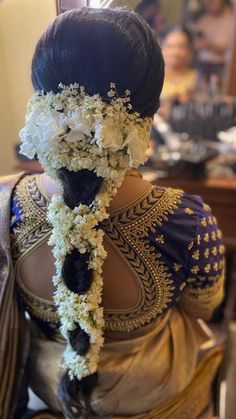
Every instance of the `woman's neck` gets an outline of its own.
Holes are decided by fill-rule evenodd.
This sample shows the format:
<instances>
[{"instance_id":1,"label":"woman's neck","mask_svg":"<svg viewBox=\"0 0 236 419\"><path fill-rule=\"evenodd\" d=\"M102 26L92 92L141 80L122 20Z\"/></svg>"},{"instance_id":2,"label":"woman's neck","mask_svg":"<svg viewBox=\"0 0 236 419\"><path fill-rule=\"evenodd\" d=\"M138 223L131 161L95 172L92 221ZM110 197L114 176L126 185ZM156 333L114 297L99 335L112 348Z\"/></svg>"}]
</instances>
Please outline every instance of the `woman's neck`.
<instances>
[{"instance_id":1,"label":"woman's neck","mask_svg":"<svg viewBox=\"0 0 236 419\"><path fill-rule=\"evenodd\" d=\"M128 204L136 199L143 193L151 189L152 185L138 176L134 176L134 173L130 172L132 173L126 175L124 180L116 195L114 196L108 209L108 212L113 211L119 208ZM59 192L59 188L53 180L44 174L41 174L41 180L42 184L48 195L51 196Z\"/></svg>"}]
</instances>

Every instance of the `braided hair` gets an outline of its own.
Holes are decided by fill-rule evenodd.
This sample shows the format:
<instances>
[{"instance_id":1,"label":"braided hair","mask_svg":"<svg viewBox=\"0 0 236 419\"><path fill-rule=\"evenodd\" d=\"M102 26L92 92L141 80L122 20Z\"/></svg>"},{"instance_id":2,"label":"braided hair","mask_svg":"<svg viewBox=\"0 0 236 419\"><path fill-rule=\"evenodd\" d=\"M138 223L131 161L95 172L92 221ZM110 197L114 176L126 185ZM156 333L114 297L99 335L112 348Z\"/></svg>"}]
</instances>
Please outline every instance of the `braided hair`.
<instances>
[{"instance_id":1,"label":"braided hair","mask_svg":"<svg viewBox=\"0 0 236 419\"><path fill-rule=\"evenodd\" d=\"M85 88L86 94L91 95L98 94L107 102L111 101L107 95L111 81L116 84L117 94L122 97L126 89L130 90L133 110L140 113L143 118L153 116L159 106L159 99L163 83L164 73L164 65L161 51L151 30L141 17L124 9L99 9L83 8L69 11L58 16L41 37L36 48L32 63L32 80L34 89L57 93L59 83L66 85L77 83ZM81 417L97 417L91 408L90 399L91 393L97 382L97 372L79 380L75 377L72 381L66 371L60 382L58 392L58 397L66 417L71 419ZM63 168L57 173L63 186L63 200L69 208L73 209L81 204L88 205L92 203L100 189L103 182L103 178L86 169L75 172ZM65 259L62 270L62 277L69 290L82 295L88 292L93 281L92 272L88 267L89 253L82 254L75 248ZM80 355L86 354L90 346L89 336L79 326L68 334L68 339L73 349Z\"/></svg>"}]
</instances>

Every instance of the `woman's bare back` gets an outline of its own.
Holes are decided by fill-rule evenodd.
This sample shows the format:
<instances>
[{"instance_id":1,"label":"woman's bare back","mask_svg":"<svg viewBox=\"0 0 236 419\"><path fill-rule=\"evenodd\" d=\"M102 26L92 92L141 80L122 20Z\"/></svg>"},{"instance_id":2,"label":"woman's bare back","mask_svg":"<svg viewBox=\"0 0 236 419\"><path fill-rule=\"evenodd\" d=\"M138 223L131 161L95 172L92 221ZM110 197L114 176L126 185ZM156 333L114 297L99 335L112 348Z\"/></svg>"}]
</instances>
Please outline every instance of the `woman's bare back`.
<instances>
[{"instance_id":1,"label":"woman's bare back","mask_svg":"<svg viewBox=\"0 0 236 419\"><path fill-rule=\"evenodd\" d=\"M133 272L112 242L105 235L104 246L108 255L103 266L103 278L104 282L103 297L103 306L108 309L127 309L135 307L138 303L140 298L140 293L137 281ZM46 240L20 263L19 270L20 280L29 291L36 295L46 299L52 299L53 293L55 289L52 283L52 277L55 273L54 260L51 249ZM114 198L110 206L109 210L114 211L125 206L139 198L144 193L151 190L151 184L135 176L126 176L123 184ZM47 194L50 196L57 192L57 187L50 178L45 175L41 175L41 182Z\"/></svg>"}]
</instances>

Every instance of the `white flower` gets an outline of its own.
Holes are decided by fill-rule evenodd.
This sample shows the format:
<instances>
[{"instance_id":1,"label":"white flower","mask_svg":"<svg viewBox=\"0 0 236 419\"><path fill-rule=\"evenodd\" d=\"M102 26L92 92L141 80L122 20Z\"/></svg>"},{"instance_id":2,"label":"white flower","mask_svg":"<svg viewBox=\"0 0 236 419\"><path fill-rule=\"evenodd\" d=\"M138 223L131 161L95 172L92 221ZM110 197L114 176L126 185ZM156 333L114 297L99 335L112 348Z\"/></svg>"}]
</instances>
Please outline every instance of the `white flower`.
<instances>
[{"instance_id":1,"label":"white flower","mask_svg":"<svg viewBox=\"0 0 236 419\"><path fill-rule=\"evenodd\" d=\"M128 145L127 151L130 157L130 166L133 167L137 168L140 164L142 164L146 161L146 157L145 152L148 147L149 142L147 137L141 137L140 134L136 128L132 128L132 129L128 131L128 134L126 138L126 142Z\"/></svg>"},{"instance_id":2,"label":"white flower","mask_svg":"<svg viewBox=\"0 0 236 419\"><path fill-rule=\"evenodd\" d=\"M91 132L94 128L93 127L94 124L91 117L89 118L85 118L81 115L81 111L79 109L73 112L69 112L66 121L67 124L72 131L75 131L80 133L84 135L84 136L91 137Z\"/></svg>"},{"instance_id":3,"label":"white flower","mask_svg":"<svg viewBox=\"0 0 236 419\"><path fill-rule=\"evenodd\" d=\"M66 139L66 143L70 143L79 144L79 145L81 148L85 147L87 143L86 138L83 133L75 131L71 131L67 134ZM69 148L68 152L70 150Z\"/></svg>"},{"instance_id":4,"label":"white flower","mask_svg":"<svg viewBox=\"0 0 236 419\"><path fill-rule=\"evenodd\" d=\"M108 149L113 152L115 152L118 150L122 149L124 140L124 137L120 127L117 127L112 124L112 121L102 121L104 122L95 124L95 134L94 139L99 148L103 148Z\"/></svg>"},{"instance_id":5,"label":"white flower","mask_svg":"<svg viewBox=\"0 0 236 419\"><path fill-rule=\"evenodd\" d=\"M96 371L99 360L99 354L103 344L103 336L104 322L103 309L100 305L102 301L103 280L102 275L103 262L107 255L103 244L104 232L98 227L101 222L109 217L106 209L122 183L128 167L137 167L145 161L145 151L149 143L150 119L142 119L138 113L130 113L132 106L130 102L130 91L126 90L124 99L117 96L115 83L110 84L111 89L107 96L111 98L111 104L105 103L99 95L88 96L82 87L76 84L68 86L59 85L61 90L58 94L48 93L36 93L32 98L29 105L25 126L20 134L22 141L21 151L31 159L36 153L47 174L55 180L60 188L60 194L54 195L48 209L48 220L53 227L52 234L48 243L53 246L56 272L52 280L56 288L54 299L60 319L62 336L68 341L68 332L73 330L79 325L89 335L90 343L89 350L84 356L80 356L73 350L68 342L64 355L64 368L68 369L70 379L76 378L80 379ZM65 203L62 196L62 186L58 177L58 169L63 167L71 171L86 169L93 171L103 178L102 186L90 206L81 205L71 210ZM79 295L70 291L64 283L62 276L62 269L66 256L75 248L80 254L89 253L88 268L93 270L93 279L91 287L86 294Z\"/></svg>"}]
</instances>

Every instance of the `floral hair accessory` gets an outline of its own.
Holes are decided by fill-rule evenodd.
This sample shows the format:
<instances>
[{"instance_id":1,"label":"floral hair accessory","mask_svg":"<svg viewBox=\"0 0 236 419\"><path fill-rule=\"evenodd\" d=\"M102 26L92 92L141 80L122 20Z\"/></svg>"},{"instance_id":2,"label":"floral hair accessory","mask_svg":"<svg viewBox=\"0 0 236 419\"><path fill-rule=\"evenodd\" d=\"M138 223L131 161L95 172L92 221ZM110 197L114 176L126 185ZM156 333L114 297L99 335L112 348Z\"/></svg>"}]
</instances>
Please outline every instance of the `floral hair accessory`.
<instances>
[{"instance_id":1,"label":"floral hair accessory","mask_svg":"<svg viewBox=\"0 0 236 419\"><path fill-rule=\"evenodd\" d=\"M68 86L59 85L61 90L58 94L51 93L37 92L30 100L26 117L25 127L21 130L20 135L22 141L21 152L32 159L36 153L47 173L55 179L59 178L56 173L58 169L65 167L69 170L76 171L83 169L88 169L107 179L115 179L120 170L130 167L136 168L146 160L145 154L150 138L152 118L141 118L137 112L132 112L132 106L130 102L130 91L126 89L125 96L121 98L116 95L115 84L111 82L111 88L107 95L110 99L110 103L106 103L99 95L89 96L85 93L84 88L76 84Z\"/></svg>"},{"instance_id":2,"label":"floral hair accessory","mask_svg":"<svg viewBox=\"0 0 236 419\"><path fill-rule=\"evenodd\" d=\"M37 92L29 102L25 125L20 134L22 141L21 152L30 158L37 155L46 173L60 185L58 170L64 168L75 172L85 169L92 171L103 178L102 186L90 206L81 204L72 209L65 204L62 194L54 195L48 209L48 219L53 228L49 242L53 247L56 271L53 282L56 287L54 298L60 318L61 332L68 342L64 354L64 366L67 370L71 379L76 378L80 380L84 377L96 372L99 360L99 354L103 344L103 331L104 325L103 310L100 306L102 298L103 281L102 274L102 267L106 254L103 244L104 231L97 227L101 222L109 217L106 208L122 183L126 172L130 168L136 168L146 160L145 153L149 143L152 118L142 118L137 112L133 112L130 100L130 93L127 89L124 97L118 97L115 84L111 83L108 94L109 104L98 95L89 96L85 93L84 88L76 84L68 86L59 85L61 91L57 94L51 93ZM93 279L91 287L86 294L79 295L69 290L62 279L62 269L66 256L71 253L76 248L81 254L89 253L88 267L93 273ZM81 356L70 346L67 332L75 330L78 325L89 335L90 345L89 349L85 355Z\"/></svg>"}]
</instances>

